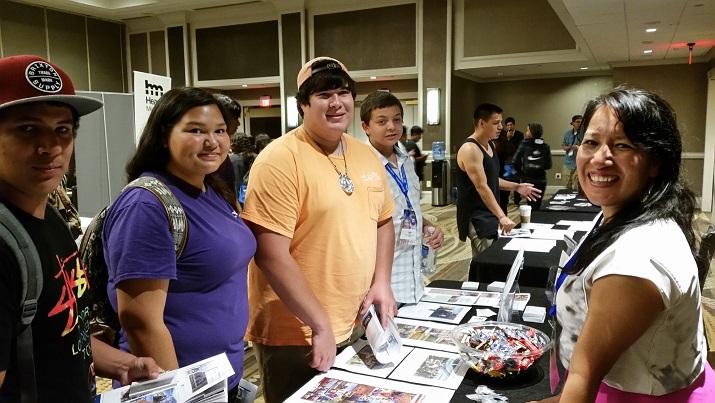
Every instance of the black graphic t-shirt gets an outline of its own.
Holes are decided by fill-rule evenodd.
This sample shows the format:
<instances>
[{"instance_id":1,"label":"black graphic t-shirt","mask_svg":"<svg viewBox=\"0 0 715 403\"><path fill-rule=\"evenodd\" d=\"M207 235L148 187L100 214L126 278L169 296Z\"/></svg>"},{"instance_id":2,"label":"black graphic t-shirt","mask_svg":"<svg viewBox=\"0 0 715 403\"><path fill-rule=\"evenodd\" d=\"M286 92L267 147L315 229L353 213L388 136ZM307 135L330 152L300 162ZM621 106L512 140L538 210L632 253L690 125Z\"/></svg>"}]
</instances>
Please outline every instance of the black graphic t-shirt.
<instances>
[{"instance_id":1,"label":"black graphic t-shirt","mask_svg":"<svg viewBox=\"0 0 715 403\"><path fill-rule=\"evenodd\" d=\"M36 380L39 402L93 402L96 391L89 330L89 312L87 290L89 286L77 248L62 220L54 212L46 211L45 220L40 220L13 206L5 203L26 229L38 250L44 274L43 288L38 304L38 310L32 324ZM21 285L19 269L13 253L4 242L0 242L0 371L7 371L0 393L0 402L19 401L19 382L16 365L16 346L17 326L20 313L19 304Z\"/></svg>"}]
</instances>

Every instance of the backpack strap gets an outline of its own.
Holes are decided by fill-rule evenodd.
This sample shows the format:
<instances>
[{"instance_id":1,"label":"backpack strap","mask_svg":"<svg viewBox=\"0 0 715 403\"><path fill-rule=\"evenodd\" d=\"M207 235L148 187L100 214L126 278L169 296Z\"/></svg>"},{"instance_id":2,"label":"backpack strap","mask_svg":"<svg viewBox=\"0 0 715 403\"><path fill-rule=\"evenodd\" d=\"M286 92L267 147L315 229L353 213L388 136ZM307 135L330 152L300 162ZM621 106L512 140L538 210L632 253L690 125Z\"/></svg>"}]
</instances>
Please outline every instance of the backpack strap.
<instances>
[{"instance_id":1,"label":"backpack strap","mask_svg":"<svg viewBox=\"0 0 715 403\"><path fill-rule=\"evenodd\" d=\"M21 397L21 402L37 402L37 393L34 368L34 359L33 340L31 324L37 311L37 303L43 287L43 273L38 252L29 235L21 224L2 202L0 204L0 237L14 253L19 268L22 286L20 298L21 317L18 325L17 348L17 364L19 373Z\"/></svg>"},{"instance_id":2,"label":"backpack strap","mask_svg":"<svg viewBox=\"0 0 715 403\"><path fill-rule=\"evenodd\" d=\"M175 249L177 260L181 255L186 245L188 228L186 215L181 204L173 193L163 182L156 178L148 176L142 176L127 184L124 189L135 187L139 187L147 190L153 193L160 201L165 209L171 233L174 239Z\"/></svg>"}]
</instances>

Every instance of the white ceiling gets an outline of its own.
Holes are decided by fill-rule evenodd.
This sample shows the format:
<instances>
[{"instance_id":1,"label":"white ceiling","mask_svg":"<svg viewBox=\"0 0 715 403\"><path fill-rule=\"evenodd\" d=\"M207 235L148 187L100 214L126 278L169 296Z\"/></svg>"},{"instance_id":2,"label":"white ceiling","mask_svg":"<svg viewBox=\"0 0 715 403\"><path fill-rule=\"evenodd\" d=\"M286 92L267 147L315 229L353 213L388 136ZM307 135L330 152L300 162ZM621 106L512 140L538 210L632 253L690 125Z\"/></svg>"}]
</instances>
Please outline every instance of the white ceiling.
<instances>
[{"instance_id":1,"label":"white ceiling","mask_svg":"<svg viewBox=\"0 0 715 403\"><path fill-rule=\"evenodd\" d=\"M692 54L694 62L707 61L715 59L715 0L548 0L566 28L574 38L583 61L573 62L552 62L547 55L538 63L524 64L461 70L464 74L481 81L487 81L552 76L606 74L614 66L677 63L687 63L689 42L695 42ZM262 0L21 0L20 2L46 6L56 9L119 21L180 11L187 11L231 5L256 2ZM301 0L265 0L277 5L304 4ZM645 28L658 28L655 33L647 33ZM643 50L652 50L651 54L644 54Z\"/></svg>"}]
</instances>

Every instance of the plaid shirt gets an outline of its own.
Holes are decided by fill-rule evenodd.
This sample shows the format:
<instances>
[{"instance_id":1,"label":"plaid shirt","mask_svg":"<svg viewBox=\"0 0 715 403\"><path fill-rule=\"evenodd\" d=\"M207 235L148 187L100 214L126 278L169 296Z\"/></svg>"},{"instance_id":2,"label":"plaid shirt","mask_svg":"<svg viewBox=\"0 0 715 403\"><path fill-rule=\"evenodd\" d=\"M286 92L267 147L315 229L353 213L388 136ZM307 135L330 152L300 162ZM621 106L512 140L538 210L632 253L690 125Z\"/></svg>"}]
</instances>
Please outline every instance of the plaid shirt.
<instances>
[{"instance_id":1,"label":"plaid shirt","mask_svg":"<svg viewBox=\"0 0 715 403\"><path fill-rule=\"evenodd\" d=\"M395 232L395 250L392 269L391 282L392 290L397 303L417 303L424 294L424 287L421 272L422 216L420 202L421 190L419 180L415 172L414 164L407 154L395 146L395 152L397 156L397 165L392 163L386 158L376 151L383 165L395 172L398 177L402 179L402 169L404 165L408 184L408 195L413 209L417 218L417 227L418 239L416 245L400 244L399 239L402 218L407 205L407 201L398 184L389 172L386 173L391 192L395 203L395 211L393 215L393 224Z\"/></svg>"}]
</instances>

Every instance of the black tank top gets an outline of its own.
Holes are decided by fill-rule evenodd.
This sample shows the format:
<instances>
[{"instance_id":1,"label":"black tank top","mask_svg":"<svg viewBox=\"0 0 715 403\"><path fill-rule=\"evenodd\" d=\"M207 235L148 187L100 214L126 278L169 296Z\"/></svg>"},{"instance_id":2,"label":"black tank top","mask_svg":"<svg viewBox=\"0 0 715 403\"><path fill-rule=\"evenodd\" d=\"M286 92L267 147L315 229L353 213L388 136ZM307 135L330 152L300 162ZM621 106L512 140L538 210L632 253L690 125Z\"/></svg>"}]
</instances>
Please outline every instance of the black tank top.
<instances>
[{"instance_id":1,"label":"black tank top","mask_svg":"<svg viewBox=\"0 0 715 403\"><path fill-rule=\"evenodd\" d=\"M456 179L458 191L457 212L457 221L460 240L465 241L469 230L469 222L472 222L480 238L491 237L496 236L498 228L498 221L496 217L488 208L480 196L466 171L457 166ZM500 200L499 195L499 160L494 146L490 140L489 145L493 156L489 156L487 152L477 141L472 138L466 138L465 143L469 142L477 145L483 154L483 165L488 185L498 204Z\"/></svg>"}]
</instances>

